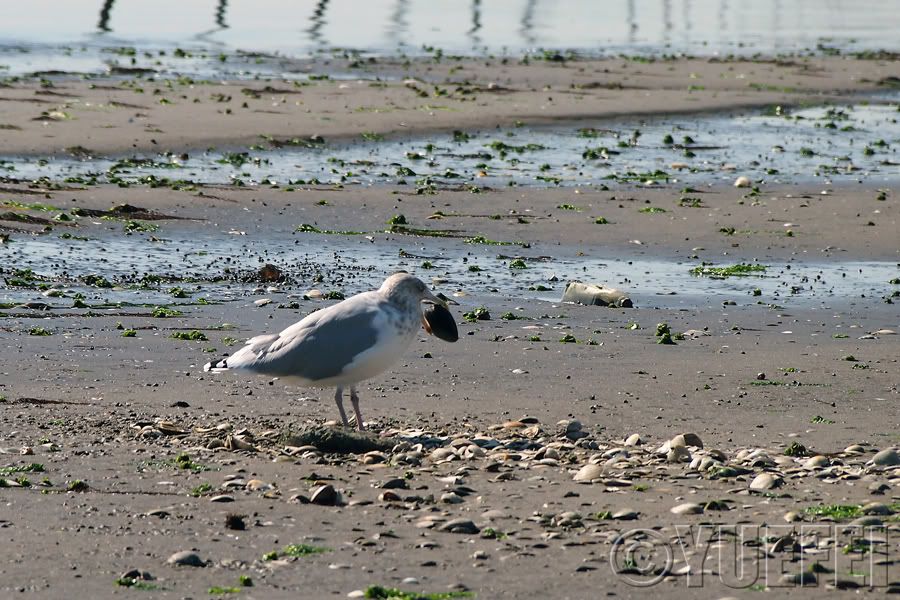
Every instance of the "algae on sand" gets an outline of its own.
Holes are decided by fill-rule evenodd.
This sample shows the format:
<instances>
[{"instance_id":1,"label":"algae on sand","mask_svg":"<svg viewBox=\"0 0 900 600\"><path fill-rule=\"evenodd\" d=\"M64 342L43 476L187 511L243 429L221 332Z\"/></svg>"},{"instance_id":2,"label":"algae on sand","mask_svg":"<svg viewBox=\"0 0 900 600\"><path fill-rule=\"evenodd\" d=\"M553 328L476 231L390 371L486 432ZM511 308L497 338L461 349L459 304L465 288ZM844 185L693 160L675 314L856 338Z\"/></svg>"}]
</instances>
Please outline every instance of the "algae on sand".
<instances>
[{"instance_id":1,"label":"algae on sand","mask_svg":"<svg viewBox=\"0 0 900 600\"><path fill-rule=\"evenodd\" d=\"M740 277L751 276L759 276L766 271L767 266L758 264L753 264L741 263L734 265L723 267L716 267L705 263L690 270L691 275L698 276L707 276L713 278L721 279L734 276Z\"/></svg>"}]
</instances>

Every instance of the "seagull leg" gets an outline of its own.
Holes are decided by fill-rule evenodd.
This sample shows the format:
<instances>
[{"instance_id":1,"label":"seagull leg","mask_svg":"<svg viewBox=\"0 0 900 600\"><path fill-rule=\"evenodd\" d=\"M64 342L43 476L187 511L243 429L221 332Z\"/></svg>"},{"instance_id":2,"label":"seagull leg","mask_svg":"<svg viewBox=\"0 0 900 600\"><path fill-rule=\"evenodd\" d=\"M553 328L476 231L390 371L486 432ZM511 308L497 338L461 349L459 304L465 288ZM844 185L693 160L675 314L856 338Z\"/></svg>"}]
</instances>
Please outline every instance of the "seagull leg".
<instances>
[{"instance_id":1,"label":"seagull leg","mask_svg":"<svg viewBox=\"0 0 900 600\"><path fill-rule=\"evenodd\" d=\"M341 419L343 426L349 427L349 423L344 409L342 400L343 396L343 387L336 387L335 400Z\"/></svg>"},{"instance_id":2,"label":"seagull leg","mask_svg":"<svg viewBox=\"0 0 900 600\"><path fill-rule=\"evenodd\" d=\"M359 406L359 397L355 386L351 386L351 402L355 415L357 426L358 431L364 431L364 426L362 417Z\"/></svg>"}]
</instances>

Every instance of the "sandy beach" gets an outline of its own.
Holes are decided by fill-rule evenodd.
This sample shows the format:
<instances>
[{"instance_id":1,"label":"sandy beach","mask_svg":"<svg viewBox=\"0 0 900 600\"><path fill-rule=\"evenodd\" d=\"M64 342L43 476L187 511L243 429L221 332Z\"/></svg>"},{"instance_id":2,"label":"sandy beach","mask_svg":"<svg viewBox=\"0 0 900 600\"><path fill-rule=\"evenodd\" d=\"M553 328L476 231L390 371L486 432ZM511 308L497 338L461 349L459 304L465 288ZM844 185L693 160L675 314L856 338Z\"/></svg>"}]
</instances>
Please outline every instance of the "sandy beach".
<instances>
[{"instance_id":1,"label":"sandy beach","mask_svg":"<svg viewBox=\"0 0 900 600\"><path fill-rule=\"evenodd\" d=\"M372 586L481 598L638 598L653 593L675 598L748 598L765 591L807 598L900 592L899 472L900 228L892 138L877 170L848 181L824 178L733 186L742 168L716 166L717 181L686 190L676 165L667 181L596 181L583 185L466 188L478 180L427 185L139 183L27 180L8 170L1 182L0 383L0 528L7 558L0 567L0 596L38 598L151 596L179 598L381 597ZM628 59L510 62L499 59L382 60L356 68L341 59L299 62L297 68L331 77L296 85L287 81L152 81L119 77L12 82L0 89L0 156L36 161L226 151L352 142L420 138L451 132L671 115L882 102L900 73L897 60L807 57L782 60ZM340 454L294 444L290 435L337 418L330 390L290 388L276 381L205 374L201 366L258 333L277 331L329 302L313 290L346 296L370 289L398 268L411 271L454 300L461 340L451 345L422 333L394 369L362 384L363 411L379 451ZM635 301L631 309L560 303L566 282L576 278L622 289ZM691 276L691 268L763 265L760 278ZM282 276L265 282L256 271L274 264ZM668 325L674 344L661 344L657 324ZM742 556L723 565L722 549ZM390 227L399 214L409 227ZM658 282L655 269L675 274Z\"/></svg>"}]
</instances>

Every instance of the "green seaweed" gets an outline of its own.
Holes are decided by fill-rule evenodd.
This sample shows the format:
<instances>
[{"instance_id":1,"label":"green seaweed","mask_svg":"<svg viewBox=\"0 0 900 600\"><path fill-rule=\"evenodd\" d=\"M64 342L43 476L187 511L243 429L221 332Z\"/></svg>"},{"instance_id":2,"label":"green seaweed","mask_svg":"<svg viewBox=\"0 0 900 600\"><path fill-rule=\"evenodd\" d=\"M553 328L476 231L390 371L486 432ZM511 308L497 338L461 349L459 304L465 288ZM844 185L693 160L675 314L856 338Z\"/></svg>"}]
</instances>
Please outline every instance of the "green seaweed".
<instances>
[{"instance_id":1,"label":"green seaweed","mask_svg":"<svg viewBox=\"0 0 900 600\"><path fill-rule=\"evenodd\" d=\"M702 265L693 268L688 272L695 276L707 276L719 279L735 276L741 277L758 275L765 272L767 268L766 265L741 263L725 267L714 267L704 262Z\"/></svg>"}]
</instances>

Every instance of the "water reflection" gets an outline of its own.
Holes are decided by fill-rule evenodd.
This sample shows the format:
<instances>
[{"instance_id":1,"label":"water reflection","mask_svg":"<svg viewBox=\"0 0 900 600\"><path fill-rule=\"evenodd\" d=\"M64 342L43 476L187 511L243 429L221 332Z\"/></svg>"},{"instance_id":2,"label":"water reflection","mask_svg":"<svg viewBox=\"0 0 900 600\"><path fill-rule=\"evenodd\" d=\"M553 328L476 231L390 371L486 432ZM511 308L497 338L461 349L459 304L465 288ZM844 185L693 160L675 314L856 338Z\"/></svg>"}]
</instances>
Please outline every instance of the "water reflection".
<instances>
[{"instance_id":1,"label":"water reflection","mask_svg":"<svg viewBox=\"0 0 900 600\"><path fill-rule=\"evenodd\" d=\"M540 3L536 0L472 0L463 4L455 0L368 0L363 7L352 0L267 0L262 4L247 0L188 2L181 0L116 3L112 0L30 0L5 13L0 38L0 65L14 75L16 60L3 48L28 47L34 60L59 60L59 48L65 46L96 52L100 45L111 43L107 34L114 32L116 43L150 51L178 45L215 44L231 49L305 57L326 48L352 48L389 55L401 48L411 54L426 46L440 48L447 54L520 53L541 48L569 49L600 55L658 52L704 55L732 53L753 54L804 50L824 44L846 50L900 50L900 11L883 0L835 0L824 4L819 0L761 0L753 4L714 0L631 0L603 3L588 0L562 0Z\"/></svg>"},{"instance_id":2,"label":"water reflection","mask_svg":"<svg viewBox=\"0 0 900 600\"><path fill-rule=\"evenodd\" d=\"M320 0L316 3L316 7L310 20L312 24L306 31L313 42L320 46L325 45L325 40L321 32L322 28L326 25L325 15L329 4L329 0Z\"/></svg>"}]
</instances>

